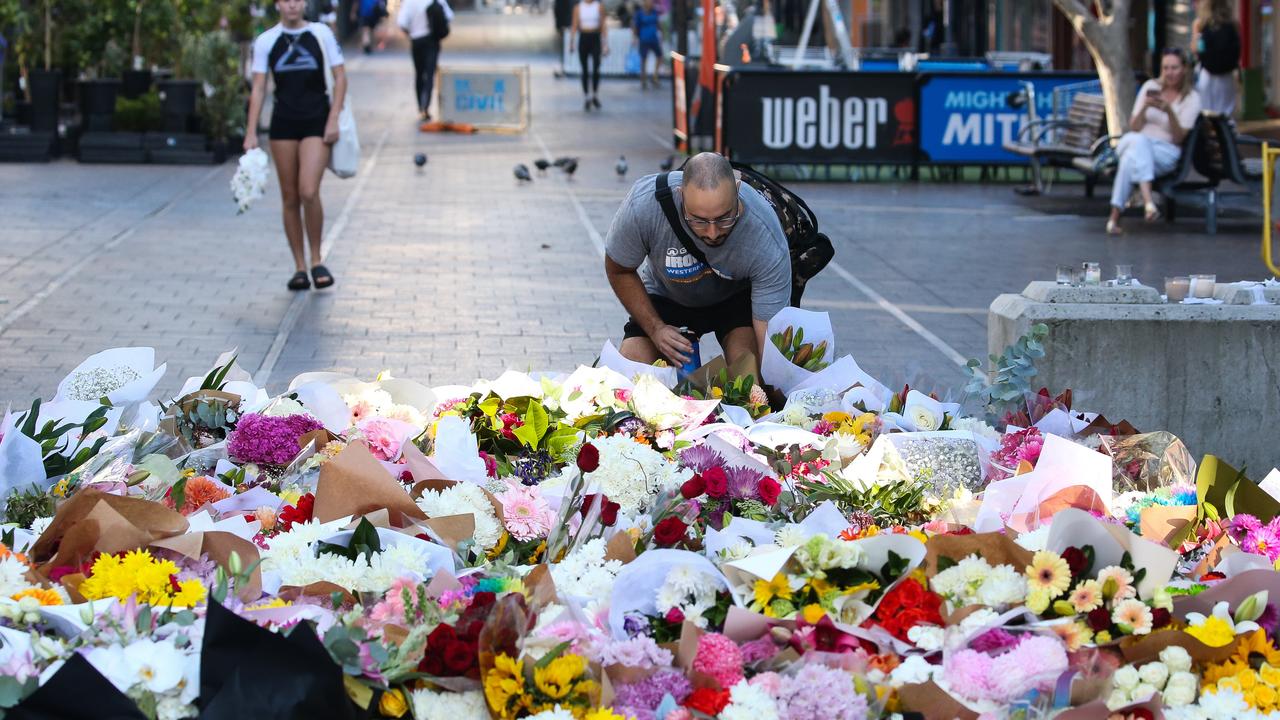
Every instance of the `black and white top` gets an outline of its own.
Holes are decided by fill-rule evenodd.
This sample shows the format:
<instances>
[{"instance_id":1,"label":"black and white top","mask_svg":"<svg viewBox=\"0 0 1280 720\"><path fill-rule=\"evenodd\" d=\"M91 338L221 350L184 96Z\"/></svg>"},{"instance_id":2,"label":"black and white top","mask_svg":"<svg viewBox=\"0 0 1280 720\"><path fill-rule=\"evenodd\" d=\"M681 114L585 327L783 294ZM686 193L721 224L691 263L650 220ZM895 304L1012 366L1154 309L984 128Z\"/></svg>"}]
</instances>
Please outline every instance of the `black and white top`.
<instances>
[{"instance_id":1,"label":"black and white top","mask_svg":"<svg viewBox=\"0 0 1280 720\"><path fill-rule=\"evenodd\" d=\"M252 72L257 73L272 73L275 82L274 115L287 118L313 118L326 115L329 111L324 65L326 53L331 66L343 65L344 61L341 49L331 29L322 23L311 23L298 29L286 29L280 23L261 34L254 42Z\"/></svg>"}]
</instances>

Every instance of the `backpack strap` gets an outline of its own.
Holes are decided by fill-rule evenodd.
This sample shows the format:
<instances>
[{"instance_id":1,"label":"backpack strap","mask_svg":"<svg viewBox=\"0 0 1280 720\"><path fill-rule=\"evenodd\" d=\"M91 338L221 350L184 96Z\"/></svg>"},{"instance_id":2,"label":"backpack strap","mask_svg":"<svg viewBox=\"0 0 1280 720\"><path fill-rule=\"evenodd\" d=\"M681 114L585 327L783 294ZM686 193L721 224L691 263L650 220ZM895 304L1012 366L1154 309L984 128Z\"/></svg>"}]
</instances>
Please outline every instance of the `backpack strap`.
<instances>
[{"instance_id":1,"label":"backpack strap","mask_svg":"<svg viewBox=\"0 0 1280 720\"><path fill-rule=\"evenodd\" d=\"M685 231L674 201L674 194L669 182L669 171L657 175L655 186L655 196L667 219L669 225L675 235L689 254L710 269L711 265L704 254L699 250Z\"/></svg>"}]
</instances>

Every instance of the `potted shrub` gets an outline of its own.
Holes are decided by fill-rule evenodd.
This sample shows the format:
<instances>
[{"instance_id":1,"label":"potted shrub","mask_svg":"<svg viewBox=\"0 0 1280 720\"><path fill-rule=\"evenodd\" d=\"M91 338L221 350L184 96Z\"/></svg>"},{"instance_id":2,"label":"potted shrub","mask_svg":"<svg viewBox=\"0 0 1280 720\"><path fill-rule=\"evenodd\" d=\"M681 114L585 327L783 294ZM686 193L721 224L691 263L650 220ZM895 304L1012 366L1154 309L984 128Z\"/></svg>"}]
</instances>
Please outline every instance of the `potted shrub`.
<instances>
[{"instance_id":1,"label":"potted shrub","mask_svg":"<svg viewBox=\"0 0 1280 720\"><path fill-rule=\"evenodd\" d=\"M115 75L125 66L125 56L123 51L115 41L108 41L97 64L91 67L88 72L89 77L79 81L80 103L85 132L109 132L113 129L112 122L121 85L121 81Z\"/></svg>"},{"instance_id":2,"label":"potted shrub","mask_svg":"<svg viewBox=\"0 0 1280 720\"><path fill-rule=\"evenodd\" d=\"M191 34L184 37L183 47L184 65L201 88L198 106L200 118L209 138L216 162L223 162L229 154L229 138L243 133L245 90L243 75L240 70L240 49L229 32L220 30L201 34Z\"/></svg>"}]
</instances>

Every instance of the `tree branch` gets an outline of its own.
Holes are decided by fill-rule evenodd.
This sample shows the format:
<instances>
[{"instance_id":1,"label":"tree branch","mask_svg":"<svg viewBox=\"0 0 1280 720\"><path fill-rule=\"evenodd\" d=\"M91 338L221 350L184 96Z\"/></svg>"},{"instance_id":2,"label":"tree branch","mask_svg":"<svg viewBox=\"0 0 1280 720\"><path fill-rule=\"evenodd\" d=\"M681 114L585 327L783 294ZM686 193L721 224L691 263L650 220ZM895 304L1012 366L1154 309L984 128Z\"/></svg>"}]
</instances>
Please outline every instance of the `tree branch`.
<instances>
[{"instance_id":1,"label":"tree branch","mask_svg":"<svg viewBox=\"0 0 1280 720\"><path fill-rule=\"evenodd\" d=\"M1073 21L1089 17L1092 15L1083 3L1078 0L1053 0L1054 4Z\"/></svg>"}]
</instances>

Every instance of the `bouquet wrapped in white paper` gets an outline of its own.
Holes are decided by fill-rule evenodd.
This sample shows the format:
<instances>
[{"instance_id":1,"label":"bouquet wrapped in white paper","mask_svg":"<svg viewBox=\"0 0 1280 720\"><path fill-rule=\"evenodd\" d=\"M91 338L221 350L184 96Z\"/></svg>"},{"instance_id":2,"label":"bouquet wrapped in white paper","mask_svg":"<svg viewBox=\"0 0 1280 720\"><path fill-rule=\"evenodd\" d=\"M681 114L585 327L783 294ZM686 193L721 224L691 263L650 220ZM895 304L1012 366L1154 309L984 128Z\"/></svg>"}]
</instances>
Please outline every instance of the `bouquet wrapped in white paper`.
<instances>
[{"instance_id":1,"label":"bouquet wrapped in white paper","mask_svg":"<svg viewBox=\"0 0 1280 720\"><path fill-rule=\"evenodd\" d=\"M237 207L237 214L243 214L259 199L265 195L265 190L269 177L270 162L266 153L258 147L245 153L240 159L237 171L230 182L230 188Z\"/></svg>"}]
</instances>

